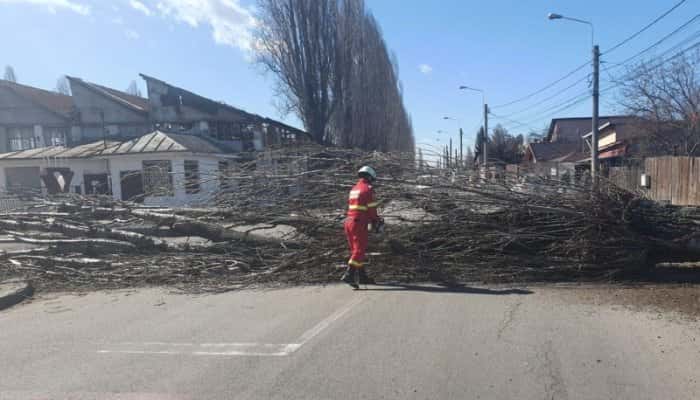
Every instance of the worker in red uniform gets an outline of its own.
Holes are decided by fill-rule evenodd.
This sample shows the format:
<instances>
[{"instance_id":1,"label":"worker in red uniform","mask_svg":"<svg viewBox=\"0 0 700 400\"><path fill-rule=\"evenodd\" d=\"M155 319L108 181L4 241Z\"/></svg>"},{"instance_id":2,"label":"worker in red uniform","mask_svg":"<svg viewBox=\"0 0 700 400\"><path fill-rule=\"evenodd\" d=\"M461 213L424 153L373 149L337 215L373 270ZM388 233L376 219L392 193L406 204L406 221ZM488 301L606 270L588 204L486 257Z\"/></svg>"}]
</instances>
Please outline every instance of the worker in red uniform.
<instances>
[{"instance_id":1,"label":"worker in red uniform","mask_svg":"<svg viewBox=\"0 0 700 400\"><path fill-rule=\"evenodd\" d=\"M367 276L364 266L366 259L366 250L368 242L369 224L377 232L381 231L384 221L377 215L377 208L379 204L375 197L372 184L376 179L376 173L374 169L368 166L363 166L358 172L359 180L349 193L347 217L344 226L345 231L351 253L347 269L341 280L358 289L360 283L374 283L372 279Z\"/></svg>"}]
</instances>

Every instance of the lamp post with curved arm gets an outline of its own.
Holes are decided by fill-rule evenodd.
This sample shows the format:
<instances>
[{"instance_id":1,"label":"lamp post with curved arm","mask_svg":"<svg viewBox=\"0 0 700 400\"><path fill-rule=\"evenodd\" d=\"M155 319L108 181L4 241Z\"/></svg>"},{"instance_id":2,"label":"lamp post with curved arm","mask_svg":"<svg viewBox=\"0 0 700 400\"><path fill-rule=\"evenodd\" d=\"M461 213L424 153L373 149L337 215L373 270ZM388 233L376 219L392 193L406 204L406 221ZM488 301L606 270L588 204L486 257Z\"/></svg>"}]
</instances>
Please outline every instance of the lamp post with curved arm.
<instances>
[{"instance_id":1,"label":"lamp post with curved arm","mask_svg":"<svg viewBox=\"0 0 700 400\"><path fill-rule=\"evenodd\" d=\"M591 160L590 171L592 180L595 187L599 168L598 140L599 136L599 124L598 122L599 116L599 59L600 55L599 46L594 44L594 25L589 21L564 16L560 14L552 13L548 13L548 20L555 20L562 19L588 25L591 30L591 43L593 50L593 73L592 78L593 82L592 99L592 120L591 141L590 145L591 149Z\"/></svg>"}]
</instances>

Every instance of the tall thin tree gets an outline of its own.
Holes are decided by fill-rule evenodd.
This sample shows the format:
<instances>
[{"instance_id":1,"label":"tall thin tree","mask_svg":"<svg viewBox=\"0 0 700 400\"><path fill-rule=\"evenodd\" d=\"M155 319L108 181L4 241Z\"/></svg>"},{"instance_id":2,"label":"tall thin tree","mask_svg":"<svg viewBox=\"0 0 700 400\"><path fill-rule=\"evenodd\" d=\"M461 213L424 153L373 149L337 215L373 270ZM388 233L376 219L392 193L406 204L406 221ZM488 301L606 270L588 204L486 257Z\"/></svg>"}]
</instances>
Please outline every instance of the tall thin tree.
<instances>
[{"instance_id":1,"label":"tall thin tree","mask_svg":"<svg viewBox=\"0 0 700 400\"><path fill-rule=\"evenodd\" d=\"M17 82L17 78L13 67L9 65L8 64L5 68L4 73L4 80L6 80L15 83Z\"/></svg>"}]
</instances>

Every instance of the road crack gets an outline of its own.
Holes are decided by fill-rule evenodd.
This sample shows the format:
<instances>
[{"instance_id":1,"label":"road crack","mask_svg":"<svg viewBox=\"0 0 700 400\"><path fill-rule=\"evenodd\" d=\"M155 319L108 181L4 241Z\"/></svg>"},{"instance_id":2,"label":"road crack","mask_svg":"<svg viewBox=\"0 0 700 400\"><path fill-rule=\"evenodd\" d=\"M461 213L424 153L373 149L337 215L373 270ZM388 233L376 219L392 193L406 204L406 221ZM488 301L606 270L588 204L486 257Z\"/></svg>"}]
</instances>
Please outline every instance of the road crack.
<instances>
[{"instance_id":1,"label":"road crack","mask_svg":"<svg viewBox=\"0 0 700 400\"><path fill-rule=\"evenodd\" d=\"M501 340L504 333L511 325L515 318L516 313L522 304L522 302L518 302L511 305L506 311L503 319L499 325L497 332L497 339Z\"/></svg>"},{"instance_id":2,"label":"road crack","mask_svg":"<svg viewBox=\"0 0 700 400\"><path fill-rule=\"evenodd\" d=\"M543 353L544 362L543 365L544 368L546 381L544 385L545 387L545 399L550 400L557 400L568 399L568 395L561 371L561 363L555 352L551 341L546 341Z\"/></svg>"}]
</instances>

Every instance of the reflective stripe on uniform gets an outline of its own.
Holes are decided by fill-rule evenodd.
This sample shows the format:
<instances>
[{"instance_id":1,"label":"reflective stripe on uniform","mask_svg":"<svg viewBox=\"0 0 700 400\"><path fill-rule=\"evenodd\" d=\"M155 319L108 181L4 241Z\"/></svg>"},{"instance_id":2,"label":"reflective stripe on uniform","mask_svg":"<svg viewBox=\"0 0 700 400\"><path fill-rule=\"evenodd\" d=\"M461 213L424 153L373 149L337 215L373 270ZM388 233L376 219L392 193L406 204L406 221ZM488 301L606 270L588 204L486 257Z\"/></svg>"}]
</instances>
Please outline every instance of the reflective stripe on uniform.
<instances>
[{"instance_id":1,"label":"reflective stripe on uniform","mask_svg":"<svg viewBox=\"0 0 700 400\"><path fill-rule=\"evenodd\" d=\"M367 205L368 208L377 208L380 204L380 202L376 201L378 202L372 202Z\"/></svg>"},{"instance_id":2,"label":"reflective stripe on uniform","mask_svg":"<svg viewBox=\"0 0 700 400\"><path fill-rule=\"evenodd\" d=\"M367 211L368 207L367 206L359 205L349 205L349 209L351 210L366 211Z\"/></svg>"},{"instance_id":3,"label":"reflective stripe on uniform","mask_svg":"<svg viewBox=\"0 0 700 400\"><path fill-rule=\"evenodd\" d=\"M363 263L352 259L351 258L348 262L349 265L357 267L362 267L363 265Z\"/></svg>"}]
</instances>

